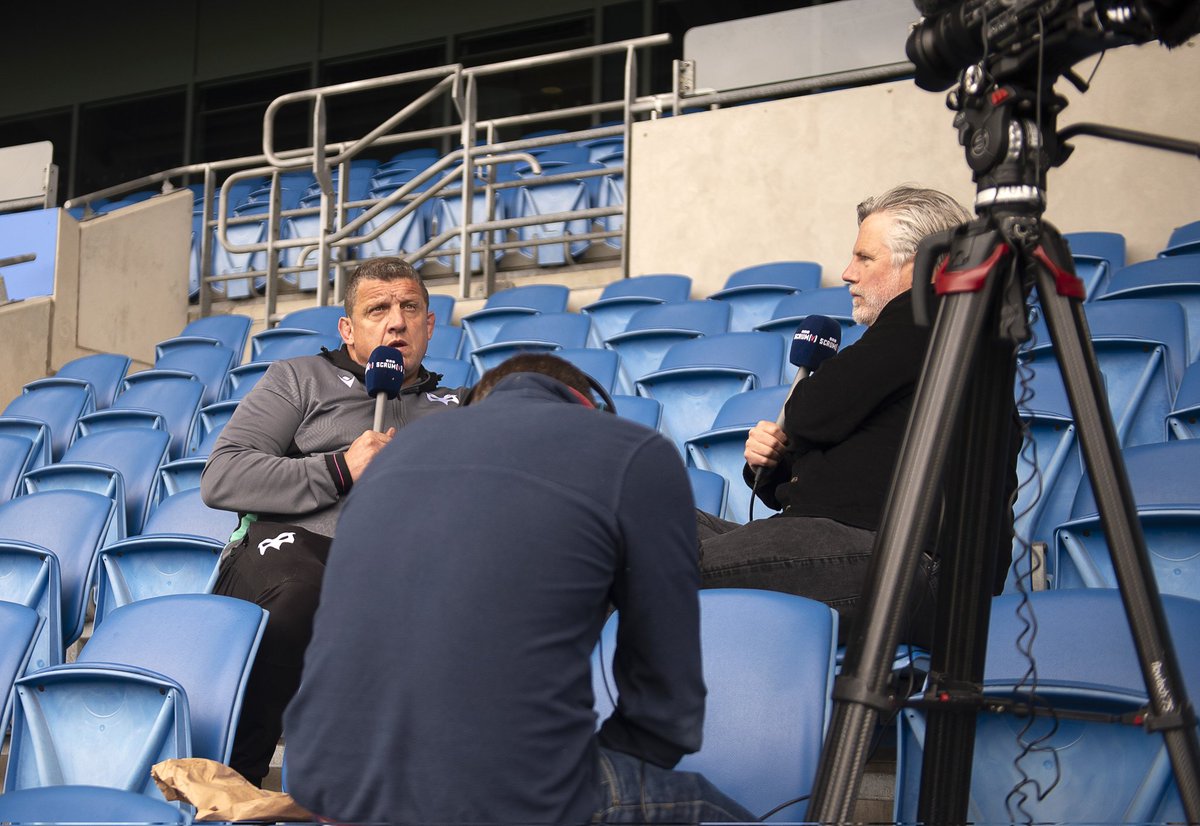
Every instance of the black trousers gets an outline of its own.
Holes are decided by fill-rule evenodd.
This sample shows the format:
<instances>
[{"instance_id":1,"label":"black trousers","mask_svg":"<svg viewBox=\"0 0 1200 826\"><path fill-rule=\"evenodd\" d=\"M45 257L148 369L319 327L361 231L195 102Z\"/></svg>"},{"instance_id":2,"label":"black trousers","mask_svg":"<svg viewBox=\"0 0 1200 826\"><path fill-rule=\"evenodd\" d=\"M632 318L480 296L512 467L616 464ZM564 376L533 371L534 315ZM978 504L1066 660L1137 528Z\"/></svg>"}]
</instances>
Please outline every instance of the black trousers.
<instances>
[{"instance_id":1,"label":"black trousers","mask_svg":"<svg viewBox=\"0 0 1200 826\"><path fill-rule=\"evenodd\" d=\"M819 517L777 516L740 525L697 510L697 530L700 541L702 588L755 588L795 594L827 603L839 613L838 643L845 644L862 612L862 592L871 560L875 532ZM916 572L902 641L927 648L931 644L935 611L937 564L925 553Z\"/></svg>"},{"instance_id":2,"label":"black trousers","mask_svg":"<svg viewBox=\"0 0 1200 826\"><path fill-rule=\"evenodd\" d=\"M270 612L266 627L248 682L230 760L231 767L255 785L261 785L282 732L283 712L300 685L304 654L310 638L331 539L294 526L257 521L240 541L231 545L221 564L214 592L253 602Z\"/></svg>"}]
</instances>

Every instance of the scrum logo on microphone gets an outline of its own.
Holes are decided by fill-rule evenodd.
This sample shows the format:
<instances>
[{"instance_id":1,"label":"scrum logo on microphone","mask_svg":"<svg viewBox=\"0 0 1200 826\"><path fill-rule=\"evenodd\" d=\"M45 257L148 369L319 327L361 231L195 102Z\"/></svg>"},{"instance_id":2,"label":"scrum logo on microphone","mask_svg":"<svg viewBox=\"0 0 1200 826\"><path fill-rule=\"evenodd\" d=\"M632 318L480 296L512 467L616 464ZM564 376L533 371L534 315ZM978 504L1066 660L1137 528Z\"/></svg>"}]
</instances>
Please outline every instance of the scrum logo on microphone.
<instances>
[{"instance_id":1,"label":"scrum logo on microphone","mask_svg":"<svg viewBox=\"0 0 1200 826\"><path fill-rule=\"evenodd\" d=\"M830 349L837 350L841 342L832 338L819 336L817 333L807 329L800 329L794 335L794 341L803 341Z\"/></svg>"},{"instance_id":2,"label":"scrum logo on microphone","mask_svg":"<svg viewBox=\"0 0 1200 826\"><path fill-rule=\"evenodd\" d=\"M367 365L367 369L372 370L385 370L398 371L403 369L402 362L390 357L383 357L378 359L369 361Z\"/></svg>"}]
</instances>

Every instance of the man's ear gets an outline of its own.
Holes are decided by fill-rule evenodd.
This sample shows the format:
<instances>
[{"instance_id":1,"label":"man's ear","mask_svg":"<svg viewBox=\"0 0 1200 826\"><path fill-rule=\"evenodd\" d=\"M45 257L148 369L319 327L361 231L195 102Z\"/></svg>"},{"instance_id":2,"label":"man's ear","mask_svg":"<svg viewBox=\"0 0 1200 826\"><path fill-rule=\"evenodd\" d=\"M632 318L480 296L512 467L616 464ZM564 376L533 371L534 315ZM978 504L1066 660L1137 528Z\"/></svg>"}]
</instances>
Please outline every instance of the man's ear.
<instances>
[{"instance_id":1,"label":"man's ear","mask_svg":"<svg viewBox=\"0 0 1200 826\"><path fill-rule=\"evenodd\" d=\"M353 324L350 318L344 316L338 319L338 330L341 337L345 343L350 347L353 343Z\"/></svg>"}]
</instances>

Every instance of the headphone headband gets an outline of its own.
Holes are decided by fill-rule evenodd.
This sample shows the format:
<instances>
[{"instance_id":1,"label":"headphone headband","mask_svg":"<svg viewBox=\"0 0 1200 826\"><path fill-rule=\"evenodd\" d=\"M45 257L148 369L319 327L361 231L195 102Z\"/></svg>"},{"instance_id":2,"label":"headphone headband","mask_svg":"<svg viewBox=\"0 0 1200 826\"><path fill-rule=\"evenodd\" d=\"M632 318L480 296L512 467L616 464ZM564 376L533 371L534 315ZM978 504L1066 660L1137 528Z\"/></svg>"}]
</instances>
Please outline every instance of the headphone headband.
<instances>
[{"instance_id":1,"label":"headphone headband","mask_svg":"<svg viewBox=\"0 0 1200 826\"><path fill-rule=\"evenodd\" d=\"M601 384L592 376L581 370L580 373L587 379L589 387L600 403L600 409L613 414L617 413L616 406L611 396ZM471 386L461 404L464 407L474 403L475 387ZM534 373L538 375L547 375L543 373Z\"/></svg>"}]
</instances>

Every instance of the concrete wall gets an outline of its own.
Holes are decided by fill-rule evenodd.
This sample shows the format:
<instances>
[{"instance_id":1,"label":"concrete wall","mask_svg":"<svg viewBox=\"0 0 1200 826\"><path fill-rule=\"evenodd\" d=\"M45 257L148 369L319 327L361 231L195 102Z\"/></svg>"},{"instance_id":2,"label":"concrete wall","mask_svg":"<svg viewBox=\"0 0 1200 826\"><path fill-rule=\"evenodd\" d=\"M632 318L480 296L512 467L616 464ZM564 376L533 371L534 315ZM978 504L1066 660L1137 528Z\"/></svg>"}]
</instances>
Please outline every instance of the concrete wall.
<instances>
[{"instance_id":1,"label":"concrete wall","mask_svg":"<svg viewBox=\"0 0 1200 826\"><path fill-rule=\"evenodd\" d=\"M122 353L145 365L154 363L154 343L177 335L187 322L187 270L191 228L192 194L182 191L155 198L80 224L77 347L87 350Z\"/></svg>"},{"instance_id":2,"label":"concrete wall","mask_svg":"<svg viewBox=\"0 0 1200 826\"><path fill-rule=\"evenodd\" d=\"M14 302L0 306L0 330L4 330L3 341L0 345L0 358L5 366L0 371L0 412L15 397L20 394L23 384L46 376L49 363L48 331L50 327L53 305L52 298L43 297Z\"/></svg>"},{"instance_id":3,"label":"concrete wall","mask_svg":"<svg viewBox=\"0 0 1200 826\"><path fill-rule=\"evenodd\" d=\"M825 284L839 283L856 234L854 206L863 198L904 181L940 188L970 205L975 191L943 95L923 92L907 81L646 122L636 125L631 162L631 275L675 271L693 276L698 296L720 288L728 274L742 266L773 260L806 259L822 263ZM1063 231L1116 230L1127 235L1130 261L1148 258L1163 246L1172 228L1200 217L1200 165L1192 158L1080 137L1070 162L1049 174L1049 219ZM1155 45L1117 49L1107 55L1087 96L1062 83L1060 90L1072 101L1059 123L1098 122L1195 139L1200 133L1200 45L1195 41L1171 52Z\"/></svg>"}]
</instances>

